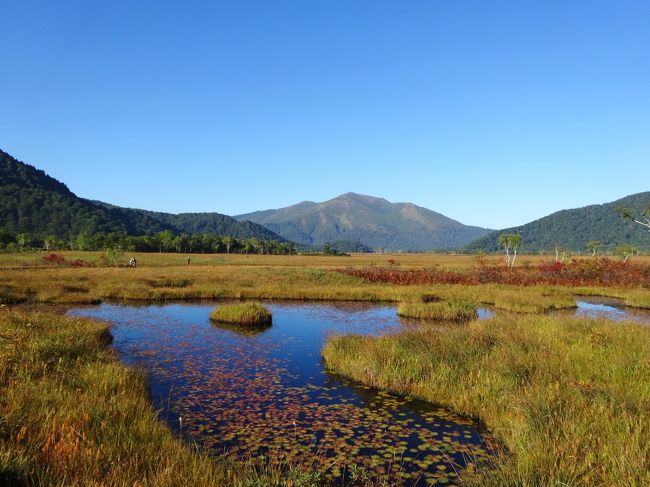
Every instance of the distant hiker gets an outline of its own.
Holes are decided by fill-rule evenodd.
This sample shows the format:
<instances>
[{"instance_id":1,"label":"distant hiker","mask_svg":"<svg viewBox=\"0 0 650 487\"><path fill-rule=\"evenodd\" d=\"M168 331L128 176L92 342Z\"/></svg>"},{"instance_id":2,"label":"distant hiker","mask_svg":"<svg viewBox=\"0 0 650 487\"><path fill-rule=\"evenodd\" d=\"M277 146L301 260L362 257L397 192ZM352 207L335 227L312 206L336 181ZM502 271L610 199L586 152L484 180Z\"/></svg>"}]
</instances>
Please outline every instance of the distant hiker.
<instances>
[{"instance_id":1,"label":"distant hiker","mask_svg":"<svg viewBox=\"0 0 650 487\"><path fill-rule=\"evenodd\" d=\"M187 265L189 265L191 261L191 257L188 256L187 259Z\"/></svg>"},{"instance_id":2,"label":"distant hiker","mask_svg":"<svg viewBox=\"0 0 650 487\"><path fill-rule=\"evenodd\" d=\"M129 267L131 267L135 268L137 263L136 264L136 260L135 258L131 258L129 261Z\"/></svg>"}]
</instances>

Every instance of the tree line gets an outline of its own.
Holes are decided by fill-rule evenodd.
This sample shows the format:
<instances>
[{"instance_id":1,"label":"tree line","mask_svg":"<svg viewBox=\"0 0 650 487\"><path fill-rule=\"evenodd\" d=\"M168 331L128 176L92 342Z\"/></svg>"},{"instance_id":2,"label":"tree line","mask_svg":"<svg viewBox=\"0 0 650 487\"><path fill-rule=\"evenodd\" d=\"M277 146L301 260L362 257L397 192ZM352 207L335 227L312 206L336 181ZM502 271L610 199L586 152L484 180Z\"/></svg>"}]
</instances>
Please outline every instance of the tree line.
<instances>
[{"instance_id":1,"label":"tree line","mask_svg":"<svg viewBox=\"0 0 650 487\"><path fill-rule=\"evenodd\" d=\"M296 245L292 242L281 242L277 240L266 240L255 238L238 238L227 236L219 236L213 233L181 234L176 235L170 231L166 230L150 235L129 235L123 232L116 232L92 234L84 232L72 234L65 238L54 235L38 235L26 233L14 233L4 229L0 229L0 250L12 252L33 250L37 249L50 251L59 250L79 250L84 251L114 249L135 252L221 253L264 254L275 254L290 255L296 253Z\"/></svg>"}]
</instances>

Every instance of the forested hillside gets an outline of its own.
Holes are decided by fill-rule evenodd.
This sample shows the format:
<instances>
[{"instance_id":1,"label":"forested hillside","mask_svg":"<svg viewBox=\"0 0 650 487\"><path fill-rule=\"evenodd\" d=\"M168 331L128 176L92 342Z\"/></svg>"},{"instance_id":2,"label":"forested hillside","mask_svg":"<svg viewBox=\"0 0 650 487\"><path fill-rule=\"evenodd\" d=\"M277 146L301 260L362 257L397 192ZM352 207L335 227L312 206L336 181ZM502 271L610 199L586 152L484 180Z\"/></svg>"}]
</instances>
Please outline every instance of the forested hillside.
<instances>
[{"instance_id":1,"label":"forested hillside","mask_svg":"<svg viewBox=\"0 0 650 487\"><path fill-rule=\"evenodd\" d=\"M24 233L42 236L55 236L66 239L73 235L85 234L89 235L119 233L137 236L167 231L177 235L182 233L193 234L211 233L221 236L286 241L262 226L251 222L240 222L231 217L217 213L188 213L179 215L124 208L79 198L64 184L32 166L19 161L0 150L0 229L6 234Z\"/></svg>"},{"instance_id":2,"label":"forested hillside","mask_svg":"<svg viewBox=\"0 0 650 487\"><path fill-rule=\"evenodd\" d=\"M521 253L553 252L556 246L567 251L588 253L587 244L592 241L599 241L598 253L611 251L620 244L628 244L642 251L650 250L650 233L647 228L621 218L616 210L617 206L630 207L639 214L650 206L650 192L644 192L625 197L611 203L592 205L575 209L563 210L521 226L509 228L492 233L473 242L466 247L467 250L477 252L489 252L500 250L497 240L500 233L516 233L522 236Z\"/></svg>"}]
</instances>

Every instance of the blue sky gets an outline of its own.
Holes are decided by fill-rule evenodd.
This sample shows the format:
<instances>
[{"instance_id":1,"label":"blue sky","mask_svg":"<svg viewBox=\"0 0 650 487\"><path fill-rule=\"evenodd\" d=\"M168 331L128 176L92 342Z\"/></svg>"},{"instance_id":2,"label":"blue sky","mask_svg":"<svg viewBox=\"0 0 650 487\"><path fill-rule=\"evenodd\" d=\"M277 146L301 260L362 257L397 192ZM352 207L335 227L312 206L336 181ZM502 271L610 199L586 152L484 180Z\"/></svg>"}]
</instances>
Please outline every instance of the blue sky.
<instances>
[{"instance_id":1,"label":"blue sky","mask_svg":"<svg viewBox=\"0 0 650 487\"><path fill-rule=\"evenodd\" d=\"M173 212L214 211L231 214L285 206L304 200L322 201L350 191L419 204L469 224L498 228L521 224L560 209L608 201L647 189L650 160L650 1L391 1L129 2L1 0L0 7L0 148L63 181L78 195L120 205Z\"/></svg>"}]
</instances>

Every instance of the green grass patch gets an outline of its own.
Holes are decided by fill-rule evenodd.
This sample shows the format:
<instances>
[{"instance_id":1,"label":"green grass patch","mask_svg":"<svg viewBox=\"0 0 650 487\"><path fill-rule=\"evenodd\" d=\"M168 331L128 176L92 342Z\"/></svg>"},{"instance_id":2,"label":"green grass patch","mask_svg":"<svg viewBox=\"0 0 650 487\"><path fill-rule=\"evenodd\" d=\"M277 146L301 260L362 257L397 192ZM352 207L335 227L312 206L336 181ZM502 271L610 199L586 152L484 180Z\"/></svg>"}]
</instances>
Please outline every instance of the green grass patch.
<instances>
[{"instance_id":1,"label":"green grass patch","mask_svg":"<svg viewBox=\"0 0 650 487\"><path fill-rule=\"evenodd\" d=\"M272 312L259 303L236 303L238 304L223 305L215 309L210 315L210 319L214 321L242 325L270 325L272 321Z\"/></svg>"},{"instance_id":2,"label":"green grass patch","mask_svg":"<svg viewBox=\"0 0 650 487\"><path fill-rule=\"evenodd\" d=\"M474 305L468 303L458 302L406 302L398 304L397 313L401 317L424 320L443 321L459 321L457 322L469 321L478 317L476 309Z\"/></svg>"},{"instance_id":3,"label":"green grass patch","mask_svg":"<svg viewBox=\"0 0 650 487\"><path fill-rule=\"evenodd\" d=\"M523 485L546 486L571 485L650 485L650 328L633 324L555 316L504 314L486 321L474 321L465 327L449 328L442 332L431 329L418 329L387 337L339 336L330 338L324 347L323 356L329 368L368 385L418 397L447 407L459 413L481 418L501 445L490 467L460 474L464 485Z\"/></svg>"}]
</instances>

